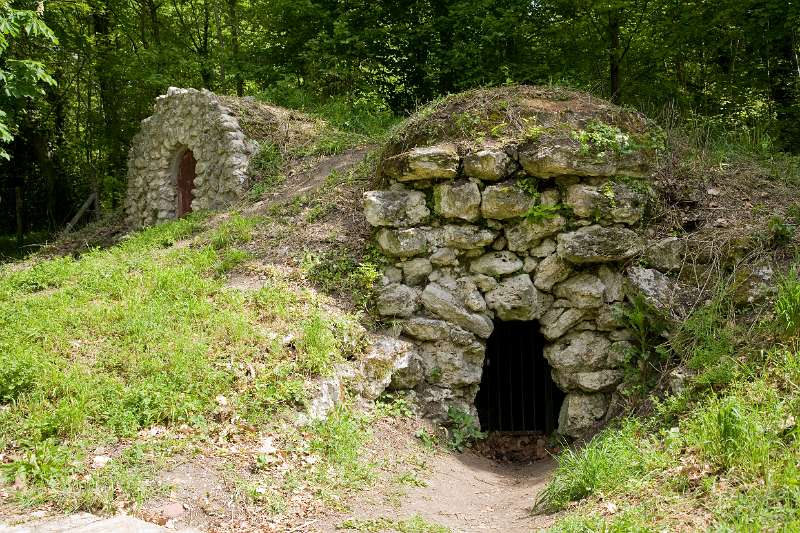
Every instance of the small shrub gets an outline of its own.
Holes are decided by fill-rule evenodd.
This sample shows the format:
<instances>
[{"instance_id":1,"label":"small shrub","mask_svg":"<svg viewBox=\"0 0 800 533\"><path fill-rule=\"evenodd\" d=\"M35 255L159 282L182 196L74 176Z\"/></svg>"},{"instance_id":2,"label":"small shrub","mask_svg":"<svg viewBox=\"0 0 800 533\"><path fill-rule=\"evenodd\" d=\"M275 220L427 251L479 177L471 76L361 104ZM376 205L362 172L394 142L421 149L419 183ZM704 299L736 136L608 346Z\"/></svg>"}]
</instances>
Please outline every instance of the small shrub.
<instances>
[{"instance_id":1,"label":"small shrub","mask_svg":"<svg viewBox=\"0 0 800 533\"><path fill-rule=\"evenodd\" d=\"M36 381L39 363L38 359L31 353L27 351L12 350L9 346L0 346L0 405L15 401L20 395L32 389Z\"/></svg>"},{"instance_id":2,"label":"small shrub","mask_svg":"<svg viewBox=\"0 0 800 533\"><path fill-rule=\"evenodd\" d=\"M448 419L448 427L449 435L448 446L453 450L459 452L463 452L465 448L470 446L476 441L486 438L486 433L480 431L478 422L472 415L456 407L450 406L447 413Z\"/></svg>"},{"instance_id":3,"label":"small shrub","mask_svg":"<svg viewBox=\"0 0 800 533\"><path fill-rule=\"evenodd\" d=\"M793 267L786 276L781 279L778 286L778 295L775 304L775 312L779 323L787 334L796 334L800 328L800 278L798 275L797 269Z\"/></svg>"},{"instance_id":4,"label":"small shrub","mask_svg":"<svg viewBox=\"0 0 800 533\"><path fill-rule=\"evenodd\" d=\"M418 429L414 434L415 437L420 440L423 445L424 446L429 449L433 449L438 446L440 442L438 436L427 429L423 427Z\"/></svg>"},{"instance_id":5,"label":"small shrub","mask_svg":"<svg viewBox=\"0 0 800 533\"><path fill-rule=\"evenodd\" d=\"M632 152L634 148L629 136L621 131L620 128L595 120L588 123L584 129L572 132L572 138L581 144L581 153L585 155L593 154L600 156L608 152L623 154Z\"/></svg>"},{"instance_id":6,"label":"small shrub","mask_svg":"<svg viewBox=\"0 0 800 533\"><path fill-rule=\"evenodd\" d=\"M525 214L525 218L534 223L541 223L545 221L550 220L558 216L562 209L562 205L543 205L539 204L531 207Z\"/></svg>"},{"instance_id":7,"label":"small shrub","mask_svg":"<svg viewBox=\"0 0 800 533\"><path fill-rule=\"evenodd\" d=\"M787 245L793 238L796 230L795 226L788 224L782 217L774 216L768 221L769 243L773 246L777 247Z\"/></svg>"},{"instance_id":8,"label":"small shrub","mask_svg":"<svg viewBox=\"0 0 800 533\"><path fill-rule=\"evenodd\" d=\"M311 316L302 322L300 338L297 343L297 347L302 356L298 358L298 368L311 374L325 374L331 369L334 363L340 358L339 343L334 333L330 320L317 310L313 312Z\"/></svg>"},{"instance_id":9,"label":"small shrub","mask_svg":"<svg viewBox=\"0 0 800 533\"><path fill-rule=\"evenodd\" d=\"M413 411L407 400L403 397L399 395L389 393L385 393L375 401L376 414L381 417L404 418L409 418L413 416Z\"/></svg>"}]
</instances>

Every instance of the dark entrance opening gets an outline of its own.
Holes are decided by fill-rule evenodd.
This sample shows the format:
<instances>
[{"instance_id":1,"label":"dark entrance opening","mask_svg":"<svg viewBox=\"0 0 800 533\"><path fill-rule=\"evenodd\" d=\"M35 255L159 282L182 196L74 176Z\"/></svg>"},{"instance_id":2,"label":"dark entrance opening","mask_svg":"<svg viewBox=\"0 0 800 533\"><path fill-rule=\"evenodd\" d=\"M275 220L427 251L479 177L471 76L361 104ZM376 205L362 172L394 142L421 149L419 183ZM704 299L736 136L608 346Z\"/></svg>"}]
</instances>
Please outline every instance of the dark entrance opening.
<instances>
[{"instance_id":1,"label":"dark entrance opening","mask_svg":"<svg viewBox=\"0 0 800 533\"><path fill-rule=\"evenodd\" d=\"M557 426L558 416L564 397L563 393L552 380L550 367L543 355L544 339L539 330L538 321L496 321L494 331L488 340L481 384L476 399L476 404L482 431L553 433Z\"/></svg>"},{"instance_id":2,"label":"dark entrance opening","mask_svg":"<svg viewBox=\"0 0 800 533\"><path fill-rule=\"evenodd\" d=\"M191 205L193 198L193 194L194 180L196 176L196 161L191 150L186 149L180 157L176 179L178 199L177 200L177 216L180 217L192 211Z\"/></svg>"}]
</instances>

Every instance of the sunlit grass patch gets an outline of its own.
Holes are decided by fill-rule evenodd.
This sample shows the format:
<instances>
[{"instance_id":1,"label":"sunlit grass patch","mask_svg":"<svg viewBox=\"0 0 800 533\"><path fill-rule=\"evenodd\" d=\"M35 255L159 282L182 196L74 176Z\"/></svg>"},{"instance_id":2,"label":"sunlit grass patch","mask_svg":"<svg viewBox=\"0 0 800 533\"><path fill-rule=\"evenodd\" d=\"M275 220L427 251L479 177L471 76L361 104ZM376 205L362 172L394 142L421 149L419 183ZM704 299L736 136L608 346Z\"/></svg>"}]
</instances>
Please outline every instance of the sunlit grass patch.
<instances>
[{"instance_id":1,"label":"sunlit grass patch","mask_svg":"<svg viewBox=\"0 0 800 533\"><path fill-rule=\"evenodd\" d=\"M238 247L250 241L257 219L233 215L206 230L202 213L134 233L116 247L88 252L79 258L39 259L26 268L0 270L0 478L15 484L14 499L21 505L54 504L64 509L109 510L121 502L139 503L163 489L155 480L159 465L193 441L201 442L227 425L250 427L257 422L264 427L292 418L305 408L307 380L330 372L335 363L351 356L358 336L356 320L322 307L314 294L273 276L262 289L249 293L226 289L219 275L244 262L250 255ZM100 450L114 450L106 464L92 464ZM340 462L332 453L324 453L324 471ZM172 244L191 238L188 246Z\"/></svg>"}]
</instances>

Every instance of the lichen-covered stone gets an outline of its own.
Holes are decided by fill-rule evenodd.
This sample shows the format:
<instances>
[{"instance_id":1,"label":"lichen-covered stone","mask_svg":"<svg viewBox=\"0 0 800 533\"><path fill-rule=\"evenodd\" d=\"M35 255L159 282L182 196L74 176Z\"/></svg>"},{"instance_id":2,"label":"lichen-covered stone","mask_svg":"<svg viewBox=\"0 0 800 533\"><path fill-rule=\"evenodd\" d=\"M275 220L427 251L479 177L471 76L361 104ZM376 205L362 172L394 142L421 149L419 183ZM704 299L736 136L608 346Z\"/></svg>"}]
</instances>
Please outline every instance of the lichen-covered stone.
<instances>
[{"instance_id":1,"label":"lichen-covered stone","mask_svg":"<svg viewBox=\"0 0 800 533\"><path fill-rule=\"evenodd\" d=\"M516 186L515 182L507 182L499 184L487 186L483 191L481 207L481 212L484 218L490 219L501 220L519 217L525 215L531 207L535 205L535 199L518 187Z\"/></svg>"},{"instance_id":2,"label":"lichen-covered stone","mask_svg":"<svg viewBox=\"0 0 800 533\"><path fill-rule=\"evenodd\" d=\"M552 367L560 371L566 371L583 372L603 369L606 363L607 352L612 342L601 334L591 331L569 333L555 342L546 346L543 352L545 357Z\"/></svg>"},{"instance_id":3,"label":"lichen-covered stone","mask_svg":"<svg viewBox=\"0 0 800 533\"><path fill-rule=\"evenodd\" d=\"M360 362L360 376L363 380L357 387L362 396L371 400L377 398L397 377L398 384L403 381L412 387L419 382L420 375L417 348L413 343L387 335L382 335L372 343L369 350ZM414 376L414 367L416 363L416 376Z\"/></svg>"},{"instance_id":4,"label":"lichen-covered stone","mask_svg":"<svg viewBox=\"0 0 800 533\"><path fill-rule=\"evenodd\" d=\"M648 265L661 271L679 271L686 261L687 248L686 241L677 237L667 237L656 242L648 246L644 252L644 258Z\"/></svg>"},{"instance_id":5,"label":"lichen-covered stone","mask_svg":"<svg viewBox=\"0 0 800 533\"><path fill-rule=\"evenodd\" d=\"M624 277L618 270L612 269L606 265L601 265L598 270L597 273L605 288L604 297L605 302L610 303L622 301L624 297Z\"/></svg>"},{"instance_id":6,"label":"lichen-covered stone","mask_svg":"<svg viewBox=\"0 0 800 533\"><path fill-rule=\"evenodd\" d=\"M497 238L498 232L472 225L447 225L441 228L441 235L444 245L453 248L467 250L484 247L489 245Z\"/></svg>"},{"instance_id":7,"label":"lichen-covered stone","mask_svg":"<svg viewBox=\"0 0 800 533\"><path fill-rule=\"evenodd\" d=\"M505 251L487 253L472 261L469 268L473 272L487 275L495 277L504 276L519 271L523 266L523 261L513 253Z\"/></svg>"},{"instance_id":8,"label":"lichen-covered stone","mask_svg":"<svg viewBox=\"0 0 800 533\"><path fill-rule=\"evenodd\" d=\"M489 308L495 311L497 317L503 320L531 320L538 319L546 310L552 299L541 293L534 286L528 274L520 274L500 281L497 287L485 295L486 302Z\"/></svg>"},{"instance_id":9,"label":"lichen-covered stone","mask_svg":"<svg viewBox=\"0 0 800 533\"><path fill-rule=\"evenodd\" d=\"M621 383L624 374L621 370L608 369L599 371L583 372L565 372L553 371L552 374L553 379L560 389L568 392L579 391L592 393L601 392L607 392L612 390Z\"/></svg>"},{"instance_id":10,"label":"lichen-covered stone","mask_svg":"<svg viewBox=\"0 0 800 533\"><path fill-rule=\"evenodd\" d=\"M492 290L497 287L498 281L493 277L483 274L472 274L472 278L479 290L485 293Z\"/></svg>"},{"instance_id":11,"label":"lichen-covered stone","mask_svg":"<svg viewBox=\"0 0 800 533\"><path fill-rule=\"evenodd\" d=\"M595 394L577 393L570 393L564 399L559 416L558 433L575 438L580 438L589 436L606 414L610 401L608 395L600 393Z\"/></svg>"},{"instance_id":12,"label":"lichen-covered stone","mask_svg":"<svg viewBox=\"0 0 800 533\"><path fill-rule=\"evenodd\" d=\"M455 250L451 248L445 247L436 250L430 257L430 261L433 265L440 266L452 266L458 264L458 256Z\"/></svg>"},{"instance_id":13,"label":"lichen-covered stone","mask_svg":"<svg viewBox=\"0 0 800 533\"><path fill-rule=\"evenodd\" d=\"M576 216L601 221L614 223L635 224L640 220L644 213L647 198L645 194L619 182L608 182L600 186L593 186L585 184L573 184L567 188L564 203L571 208Z\"/></svg>"},{"instance_id":14,"label":"lichen-covered stone","mask_svg":"<svg viewBox=\"0 0 800 533\"><path fill-rule=\"evenodd\" d=\"M417 290L402 284L392 284L379 289L376 300L376 306L379 314L383 316L408 317L417 309L419 294Z\"/></svg>"},{"instance_id":15,"label":"lichen-covered stone","mask_svg":"<svg viewBox=\"0 0 800 533\"><path fill-rule=\"evenodd\" d=\"M537 268L534 280L534 284L539 290L550 291L554 285L567 279L573 271L572 265L561 258L557 255L550 255L540 262Z\"/></svg>"},{"instance_id":16,"label":"lichen-covered stone","mask_svg":"<svg viewBox=\"0 0 800 533\"><path fill-rule=\"evenodd\" d=\"M396 257L411 257L425 253L427 250L427 244L425 232L419 228L397 229L387 229L385 228L378 231L376 238L379 247L384 254Z\"/></svg>"},{"instance_id":17,"label":"lichen-covered stone","mask_svg":"<svg viewBox=\"0 0 800 533\"><path fill-rule=\"evenodd\" d=\"M381 191L369 191L364 193L364 211L367 222L373 226L404 227L418 225L424 222L430 214L424 194L418 191L385 190Z\"/></svg>"},{"instance_id":18,"label":"lichen-covered stone","mask_svg":"<svg viewBox=\"0 0 800 533\"><path fill-rule=\"evenodd\" d=\"M400 264L404 275L405 282L409 285L417 285L427 280L428 276L432 271L431 261L426 258L415 258Z\"/></svg>"},{"instance_id":19,"label":"lichen-covered stone","mask_svg":"<svg viewBox=\"0 0 800 533\"><path fill-rule=\"evenodd\" d=\"M475 182L463 180L456 182L439 184L434 187L434 209L437 214L446 218L457 218L469 221L475 221L480 218L481 194Z\"/></svg>"},{"instance_id":20,"label":"lichen-covered stone","mask_svg":"<svg viewBox=\"0 0 800 533\"><path fill-rule=\"evenodd\" d=\"M487 316L471 312L451 293L436 283L430 283L423 292L421 298L422 303L428 311L444 319L454 323L474 333L483 338L488 338L493 330L493 323Z\"/></svg>"},{"instance_id":21,"label":"lichen-covered stone","mask_svg":"<svg viewBox=\"0 0 800 533\"><path fill-rule=\"evenodd\" d=\"M557 247L556 242L552 239L548 238L543 240L538 244L530 248L529 254L533 257L544 258L552 254L556 251Z\"/></svg>"},{"instance_id":22,"label":"lichen-covered stone","mask_svg":"<svg viewBox=\"0 0 800 533\"><path fill-rule=\"evenodd\" d=\"M519 161L526 172L531 175L542 178L548 178L556 176L619 176L642 177L646 176L649 170L647 162L640 152L620 154L609 151L602 154L586 154L580 143L571 139L560 139L545 143L536 143L519 151Z\"/></svg>"},{"instance_id":23,"label":"lichen-covered stone","mask_svg":"<svg viewBox=\"0 0 800 533\"><path fill-rule=\"evenodd\" d=\"M558 244L557 251L560 257L577 264L611 262L625 260L637 254L641 247L641 240L635 232L626 228L612 227L605 227L597 225L591 225L572 232L559 234L557 238Z\"/></svg>"},{"instance_id":24,"label":"lichen-covered stone","mask_svg":"<svg viewBox=\"0 0 800 533\"><path fill-rule=\"evenodd\" d=\"M468 153L464 159L464 172L467 176L486 181L496 181L502 179L515 170L516 166L516 162L504 151L500 149L482 149Z\"/></svg>"},{"instance_id":25,"label":"lichen-covered stone","mask_svg":"<svg viewBox=\"0 0 800 533\"><path fill-rule=\"evenodd\" d=\"M530 274L535 270L539 263L539 261L533 257L527 256L529 257L525 257L523 264L523 271Z\"/></svg>"},{"instance_id":26,"label":"lichen-covered stone","mask_svg":"<svg viewBox=\"0 0 800 533\"><path fill-rule=\"evenodd\" d=\"M428 381L439 386L460 386L480 383L482 374L483 363L485 352L485 346L479 342L474 342L466 346L456 344L449 341L438 341L430 343L423 343L420 347L420 354L424 373Z\"/></svg>"},{"instance_id":27,"label":"lichen-covered stone","mask_svg":"<svg viewBox=\"0 0 800 533\"><path fill-rule=\"evenodd\" d=\"M471 276L466 276L456 280L457 291L463 301L466 308L474 312L482 312L486 311L487 307L485 300L479 291L475 282Z\"/></svg>"},{"instance_id":28,"label":"lichen-covered stone","mask_svg":"<svg viewBox=\"0 0 800 533\"><path fill-rule=\"evenodd\" d=\"M433 341L437 340L448 339L450 335L450 331L452 327L449 323L443 320L433 319L422 317L413 317L403 323L403 332L417 339L425 341Z\"/></svg>"},{"instance_id":29,"label":"lichen-covered stone","mask_svg":"<svg viewBox=\"0 0 800 533\"><path fill-rule=\"evenodd\" d=\"M506 229L506 237L508 240L508 249L517 252L526 252L531 249L546 237L552 236L563 230L566 224L566 220L559 214L543 220L535 221L525 219Z\"/></svg>"},{"instance_id":30,"label":"lichen-covered stone","mask_svg":"<svg viewBox=\"0 0 800 533\"><path fill-rule=\"evenodd\" d=\"M599 278L588 273L580 273L558 284L553 287L553 293L556 297L568 299L574 307L582 309L591 308L596 308L602 306L604 302L604 291L605 287Z\"/></svg>"},{"instance_id":31,"label":"lichen-covered stone","mask_svg":"<svg viewBox=\"0 0 800 533\"><path fill-rule=\"evenodd\" d=\"M573 308L559 308L553 307L543 315L540 321L542 334L549 340L554 340L562 336L584 318L585 314L584 310Z\"/></svg>"},{"instance_id":32,"label":"lichen-covered stone","mask_svg":"<svg viewBox=\"0 0 800 533\"><path fill-rule=\"evenodd\" d=\"M688 311L691 304L693 293L656 269L650 269L632 265L626 272L626 289L630 295L638 295L644 298L645 302L664 313L679 316L685 315Z\"/></svg>"},{"instance_id":33,"label":"lichen-covered stone","mask_svg":"<svg viewBox=\"0 0 800 533\"><path fill-rule=\"evenodd\" d=\"M456 177L460 160L457 148L453 143L445 143L427 147L417 147L383 161L383 172L390 177L402 182L437 179L451 179Z\"/></svg>"}]
</instances>

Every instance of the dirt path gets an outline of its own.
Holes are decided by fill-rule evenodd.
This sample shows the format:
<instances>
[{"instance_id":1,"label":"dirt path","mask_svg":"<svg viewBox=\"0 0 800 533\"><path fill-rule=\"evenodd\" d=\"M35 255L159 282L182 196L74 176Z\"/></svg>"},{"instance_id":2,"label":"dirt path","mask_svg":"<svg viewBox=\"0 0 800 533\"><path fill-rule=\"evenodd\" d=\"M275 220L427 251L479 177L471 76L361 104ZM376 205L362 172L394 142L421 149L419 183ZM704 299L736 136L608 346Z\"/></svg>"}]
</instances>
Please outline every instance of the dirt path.
<instances>
[{"instance_id":1,"label":"dirt path","mask_svg":"<svg viewBox=\"0 0 800 533\"><path fill-rule=\"evenodd\" d=\"M363 520L383 518L404 519L417 515L432 523L448 527L455 533L466 533L486 531L500 531L506 533L518 533L535 531L548 526L552 523L552 517L531 515L530 509L536 496L545 486L554 465L553 460L544 460L529 464L510 464L498 463L467 451L463 454L439 454L429 462L431 470L426 480L426 486L411 488L398 500L375 494L353 505L353 510L337 518L338 522L323 525L319 531L343 531L335 527L348 519Z\"/></svg>"}]
</instances>

